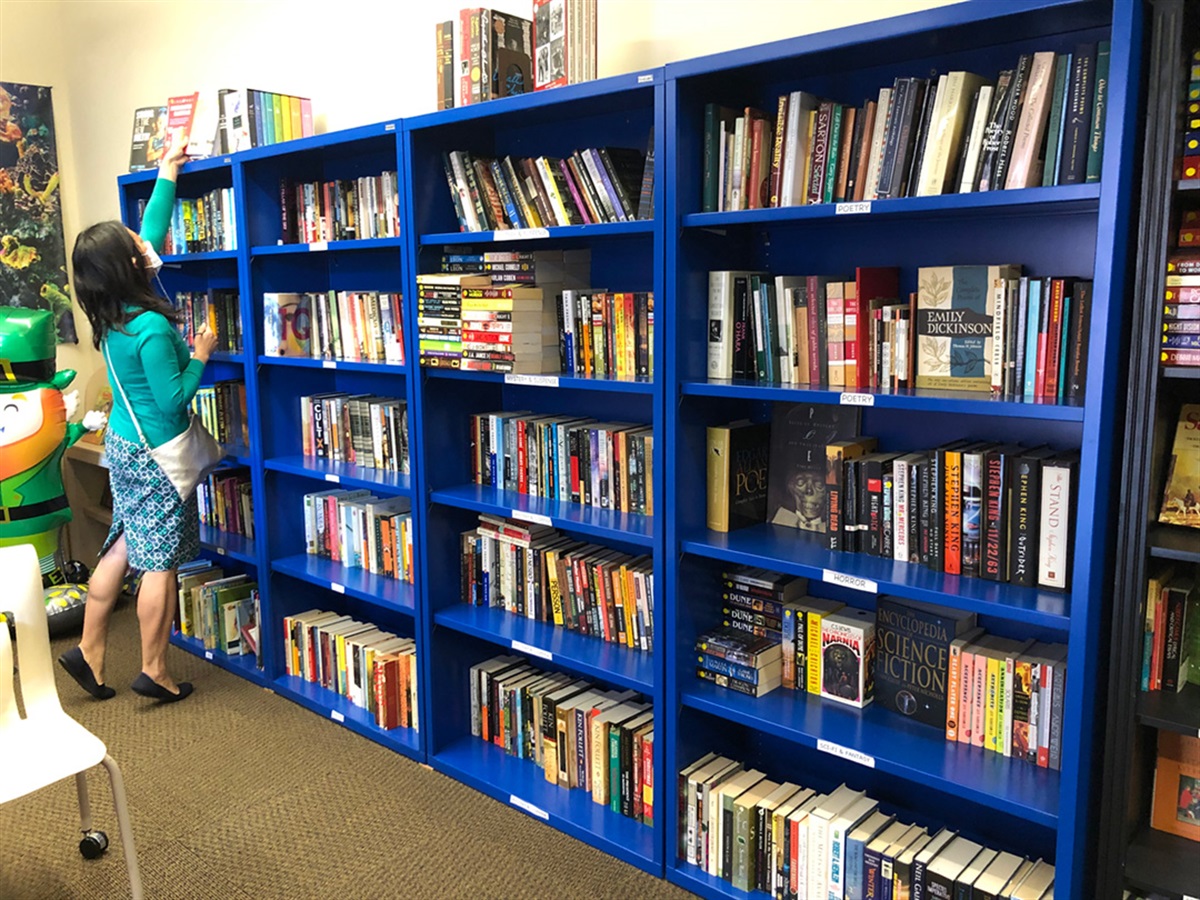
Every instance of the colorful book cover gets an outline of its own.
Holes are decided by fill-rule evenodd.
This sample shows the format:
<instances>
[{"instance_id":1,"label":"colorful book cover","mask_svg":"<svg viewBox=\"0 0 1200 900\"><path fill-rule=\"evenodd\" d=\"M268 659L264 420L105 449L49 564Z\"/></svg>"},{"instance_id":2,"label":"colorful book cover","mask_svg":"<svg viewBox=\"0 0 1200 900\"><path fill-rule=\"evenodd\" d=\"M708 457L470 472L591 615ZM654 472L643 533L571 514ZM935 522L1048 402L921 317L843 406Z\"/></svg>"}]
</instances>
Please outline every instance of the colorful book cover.
<instances>
[{"instance_id":1,"label":"colorful book cover","mask_svg":"<svg viewBox=\"0 0 1200 900\"><path fill-rule=\"evenodd\" d=\"M1164 493L1158 520L1162 523L1200 529L1200 404L1184 404L1180 411L1170 458L1168 462Z\"/></svg>"}]
</instances>

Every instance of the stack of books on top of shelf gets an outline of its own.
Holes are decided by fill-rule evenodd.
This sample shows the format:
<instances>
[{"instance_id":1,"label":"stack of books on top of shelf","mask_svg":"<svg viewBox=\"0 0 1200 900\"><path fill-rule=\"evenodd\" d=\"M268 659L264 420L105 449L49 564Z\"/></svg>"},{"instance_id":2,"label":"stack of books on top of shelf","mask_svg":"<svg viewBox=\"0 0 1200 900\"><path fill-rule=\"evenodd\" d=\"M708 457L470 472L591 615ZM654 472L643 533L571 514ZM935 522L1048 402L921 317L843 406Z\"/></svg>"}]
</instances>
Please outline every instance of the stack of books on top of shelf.
<instances>
[{"instance_id":1,"label":"stack of books on top of shelf","mask_svg":"<svg viewBox=\"0 0 1200 900\"><path fill-rule=\"evenodd\" d=\"M237 220L232 188L219 188L195 198L177 198L163 247L163 255L178 255L207 252L237 250L236 230ZM144 216L147 200L138 200L138 220L140 224Z\"/></svg>"},{"instance_id":2,"label":"stack of books on top of shelf","mask_svg":"<svg viewBox=\"0 0 1200 900\"><path fill-rule=\"evenodd\" d=\"M495 608L631 648L653 650L654 599L651 557L643 555L635 557L594 544L575 541L552 528L481 514L478 527L462 533L462 601L470 605Z\"/></svg>"},{"instance_id":3,"label":"stack of books on top of shelf","mask_svg":"<svg viewBox=\"0 0 1200 900\"><path fill-rule=\"evenodd\" d=\"M1153 571L1148 581L1140 686L1143 691L1164 691L1178 694L1189 682L1200 685L1200 599L1194 567L1165 564Z\"/></svg>"},{"instance_id":4,"label":"stack of books on top of shelf","mask_svg":"<svg viewBox=\"0 0 1200 900\"><path fill-rule=\"evenodd\" d=\"M595 803L647 825L653 825L653 771L654 715L650 702L640 701L638 691L605 690L568 674L539 671L519 655L498 656L470 667L471 734L504 750L508 755L528 760L544 770L546 780L562 788L588 791Z\"/></svg>"},{"instance_id":5,"label":"stack of books on top of shelf","mask_svg":"<svg viewBox=\"0 0 1200 900\"><path fill-rule=\"evenodd\" d=\"M396 580L414 583L412 518L410 501L404 497L380 498L365 489L335 489L307 494L303 496L306 552L341 564L349 568L358 568Z\"/></svg>"},{"instance_id":6,"label":"stack of books on top of shelf","mask_svg":"<svg viewBox=\"0 0 1200 900\"><path fill-rule=\"evenodd\" d=\"M761 771L710 752L679 771L678 858L743 891L759 890L782 900L802 900L806 898L953 897L962 895L1010 900L1040 900L1053 897L1054 867L1043 859L1032 860L985 847L950 830L929 831L881 810L877 801L845 784L826 794L789 782L776 782Z\"/></svg>"},{"instance_id":7,"label":"stack of books on top of shelf","mask_svg":"<svg viewBox=\"0 0 1200 900\"><path fill-rule=\"evenodd\" d=\"M597 76L597 0L533 0L535 54L534 59L534 84L536 91L594 80Z\"/></svg>"},{"instance_id":8,"label":"stack of books on top of shelf","mask_svg":"<svg viewBox=\"0 0 1200 900\"><path fill-rule=\"evenodd\" d=\"M581 288L590 282L591 249L517 250L484 249L468 246L443 246L440 271L447 274L484 275L489 277L494 285L511 284L535 284L554 287Z\"/></svg>"},{"instance_id":9,"label":"stack of books on top of shelf","mask_svg":"<svg viewBox=\"0 0 1200 900\"><path fill-rule=\"evenodd\" d=\"M1110 43L1079 43L1071 53L1042 52L1021 54L1014 68L1001 71L995 80L965 71L953 71L932 77L899 77L859 106L837 103L800 90L779 96L776 114L751 107L736 110L713 103L706 106L703 179L703 212L726 211L1082 183L1100 180Z\"/></svg>"},{"instance_id":10,"label":"stack of books on top of shelf","mask_svg":"<svg viewBox=\"0 0 1200 900\"><path fill-rule=\"evenodd\" d=\"M533 20L495 10L480 8L463 8L456 19L436 24L436 59L437 109L444 110L528 92L534 89L533 52Z\"/></svg>"},{"instance_id":11,"label":"stack of books on top of shelf","mask_svg":"<svg viewBox=\"0 0 1200 900\"><path fill-rule=\"evenodd\" d=\"M1160 359L1163 365L1178 366L1200 366L1200 253L1195 248L1200 245L1200 209L1189 209L1182 212L1177 249L1168 257L1163 328Z\"/></svg>"},{"instance_id":12,"label":"stack of books on top of shelf","mask_svg":"<svg viewBox=\"0 0 1200 900\"><path fill-rule=\"evenodd\" d=\"M405 359L402 313L403 299L399 293L368 291L330 291L317 293L284 293L268 292L263 294L265 355L380 363L403 366Z\"/></svg>"},{"instance_id":13,"label":"stack of books on top of shelf","mask_svg":"<svg viewBox=\"0 0 1200 900\"><path fill-rule=\"evenodd\" d=\"M361 622L335 612L313 609L283 618L285 673L319 685L342 696L374 716L376 725L385 731L403 727L418 730L417 678L418 674L414 639L397 636L370 623Z\"/></svg>"},{"instance_id":14,"label":"stack of books on top of shelf","mask_svg":"<svg viewBox=\"0 0 1200 900\"><path fill-rule=\"evenodd\" d=\"M444 169L461 231L488 231L632 221L653 218L653 157L633 148L603 147L576 151L569 157L504 158L499 160L454 150L443 154Z\"/></svg>"},{"instance_id":15,"label":"stack of books on top of shelf","mask_svg":"<svg viewBox=\"0 0 1200 900\"><path fill-rule=\"evenodd\" d=\"M201 523L227 533L238 534L250 539L254 536L253 501L249 468L244 467L224 467L218 469L197 485L197 498Z\"/></svg>"},{"instance_id":16,"label":"stack of books on top of shelf","mask_svg":"<svg viewBox=\"0 0 1200 900\"><path fill-rule=\"evenodd\" d=\"M328 392L300 398L300 416L303 456L409 474L409 448L407 402L403 399L342 392Z\"/></svg>"},{"instance_id":17,"label":"stack of books on top of shelf","mask_svg":"<svg viewBox=\"0 0 1200 900\"><path fill-rule=\"evenodd\" d=\"M206 649L219 651L231 655L257 655L259 643L259 593L257 584L244 574L227 575L220 567L205 560L197 560L179 567L177 573L178 595L179 599L177 612L179 629L183 635L201 641Z\"/></svg>"},{"instance_id":18,"label":"stack of books on top of shelf","mask_svg":"<svg viewBox=\"0 0 1200 900\"><path fill-rule=\"evenodd\" d=\"M239 308L239 296L236 289L212 289L205 291L176 291L174 304L181 317L178 328L189 348L194 348L195 333L206 325L217 338L217 351L237 353L242 351L241 318Z\"/></svg>"},{"instance_id":19,"label":"stack of books on top of shelf","mask_svg":"<svg viewBox=\"0 0 1200 900\"><path fill-rule=\"evenodd\" d=\"M857 267L853 279L829 275L773 276L763 272L721 270L709 272L708 378L737 379L763 384L801 384L850 390L894 390L914 387L989 392L1006 398L1058 402L1081 399L1085 388L1092 282L1072 277L1023 277L1019 265L925 267L918 270L918 292L900 297L899 270L893 267Z\"/></svg>"},{"instance_id":20,"label":"stack of books on top of shelf","mask_svg":"<svg viewBox=\"0 0 1200 900\"><path fill-rule=\"evenodd\" d=\"M395 237L400 235L399 212L399 180L396 171L385 171L380 175L328 181L299 182L289 178L280 179L281 243L285 244Z\"/></svg>"},{"instance_id":21,"label":"stack of books on top of shelf","mask_svg":"<svg viewBox=\"0 0 1200 900\"><path fill-rule=\"evenodd\" d=\"M206 429L222 444L245 448L249 448L249 437L245 382L241 380L229 380L198 388L192 402L192 411L199 415Z\"/></svg>"}]
</instances>

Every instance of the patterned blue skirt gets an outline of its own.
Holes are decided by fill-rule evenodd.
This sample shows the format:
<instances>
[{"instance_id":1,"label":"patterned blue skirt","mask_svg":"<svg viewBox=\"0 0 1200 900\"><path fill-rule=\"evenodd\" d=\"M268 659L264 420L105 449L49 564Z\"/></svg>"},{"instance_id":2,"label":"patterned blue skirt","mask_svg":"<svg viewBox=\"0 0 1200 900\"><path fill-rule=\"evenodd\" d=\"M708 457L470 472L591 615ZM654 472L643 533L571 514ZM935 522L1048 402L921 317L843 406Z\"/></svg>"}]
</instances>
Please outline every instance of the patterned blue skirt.
<instances>
[{"instance_id":1,"label":"patterned blue skirt","mask_svg":"<svg viewBox=\"0 0 1200 900\"><path fill-rule=\"evenodd\" d=\"M124 533L127 542L129 565L143 572L168 570L195 559L200 553L198 508L195 491L185 500L181 500L176 490L144 445L127 441L109 430L105 442L113 501L113 522L100 556Z\"/></svg>"}]
</instances>

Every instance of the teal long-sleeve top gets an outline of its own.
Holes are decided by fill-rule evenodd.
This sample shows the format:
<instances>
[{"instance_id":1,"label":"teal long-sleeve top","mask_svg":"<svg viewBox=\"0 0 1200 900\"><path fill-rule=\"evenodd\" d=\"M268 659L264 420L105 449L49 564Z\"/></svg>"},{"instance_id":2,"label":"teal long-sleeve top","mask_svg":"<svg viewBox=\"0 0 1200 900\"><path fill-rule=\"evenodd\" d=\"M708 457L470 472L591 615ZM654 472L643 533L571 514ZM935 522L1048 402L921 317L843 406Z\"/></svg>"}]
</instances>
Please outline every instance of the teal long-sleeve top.
<instances>
[{"instance_id":1,"label":"teal long-sleeve top","mask_svg":"<svg viewBox=\"0 0 1200 900\"><path fill-rule=\"evenodd\" d=\"M190 404L199 386L204 366L199 360L192 359L188 347L172 323L158 312L143 311L129 320L122 331L112 330L107 335L108 377L115 398L108 428L130 442L140 443L134 424L117 388L118 379L151 447L159 446L183 432L188 426ZM162 249L170 222L175 194L175 182L159 177L144 213L141 237L158 250Z\"/></svg>"}]
</instances>

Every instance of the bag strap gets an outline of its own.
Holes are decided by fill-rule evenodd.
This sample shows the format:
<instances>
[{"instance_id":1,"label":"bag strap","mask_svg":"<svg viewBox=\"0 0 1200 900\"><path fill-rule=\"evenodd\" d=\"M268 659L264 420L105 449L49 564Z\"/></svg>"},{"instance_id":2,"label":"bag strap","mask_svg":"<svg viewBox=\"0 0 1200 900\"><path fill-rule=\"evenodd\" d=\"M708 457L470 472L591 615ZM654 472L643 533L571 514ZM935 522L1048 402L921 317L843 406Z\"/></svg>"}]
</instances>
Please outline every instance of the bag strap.
<instances>
[{"instance_id":1,"label":"bag strap","mask_svg":"<svg viewBox=\"0 0 1200 900\"><path fill-rule=\"evenodd\" d=\"M106 335L102 345L102 349L111 379L115 383L130 416L140 440L148 449L152 449L141 428L137 418L113 366L108 350L108 339Z\"/></svg>"}]
</instances>

